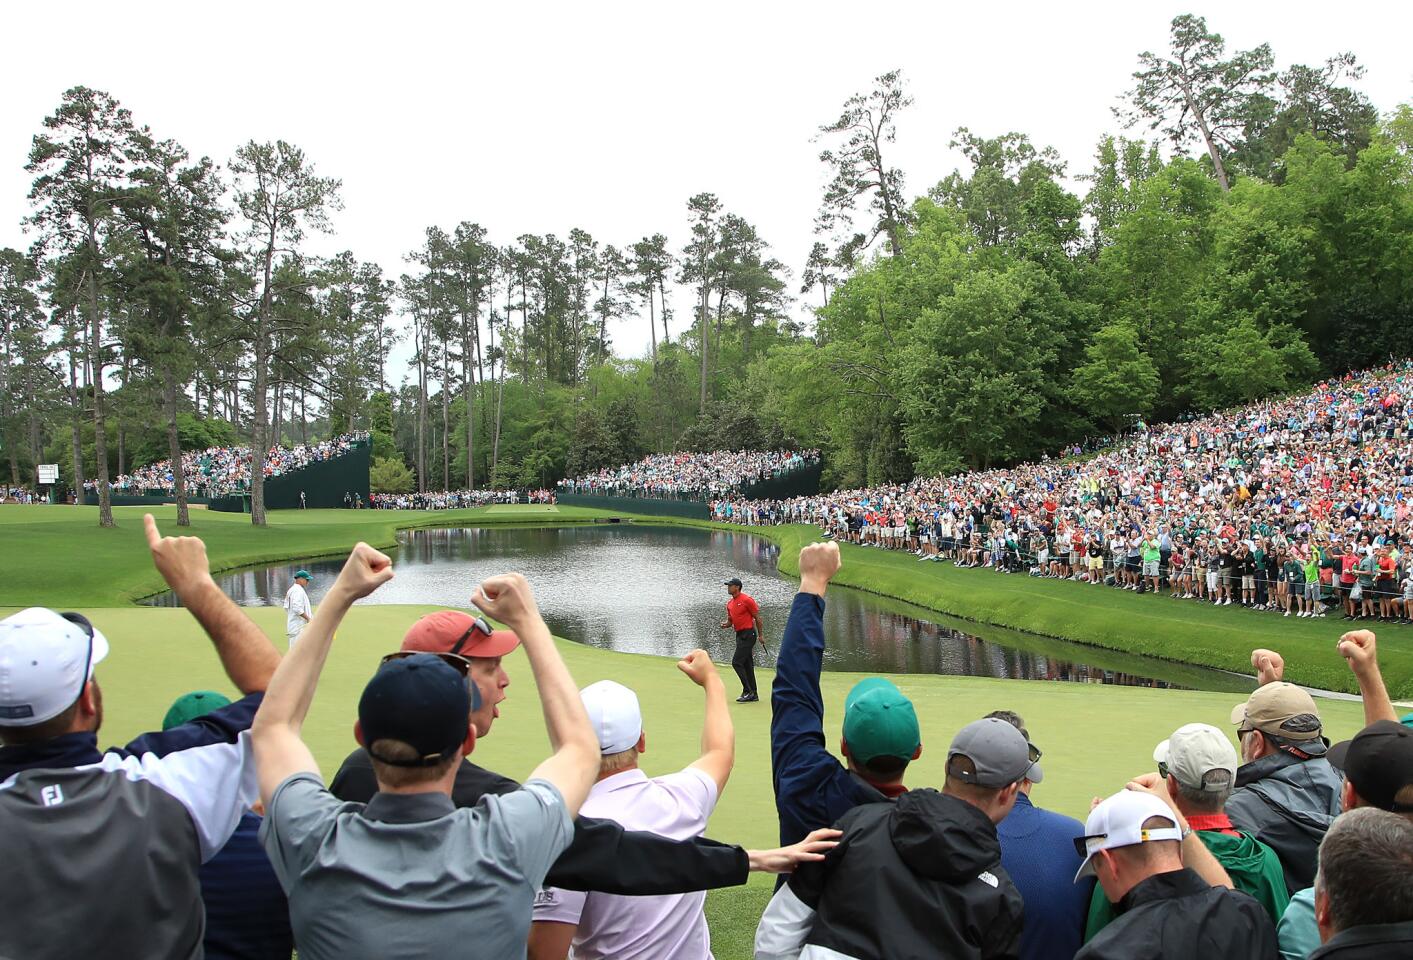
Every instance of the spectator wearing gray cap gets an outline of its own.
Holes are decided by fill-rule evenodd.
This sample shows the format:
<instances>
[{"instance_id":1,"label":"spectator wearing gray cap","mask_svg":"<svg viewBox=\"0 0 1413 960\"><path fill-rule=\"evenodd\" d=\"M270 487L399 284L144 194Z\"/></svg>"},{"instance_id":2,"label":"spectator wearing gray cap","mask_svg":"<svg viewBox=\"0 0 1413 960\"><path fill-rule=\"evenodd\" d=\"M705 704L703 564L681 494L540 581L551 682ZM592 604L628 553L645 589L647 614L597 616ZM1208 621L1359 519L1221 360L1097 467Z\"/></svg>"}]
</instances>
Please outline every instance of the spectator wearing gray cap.
<instances>
[{"instance_id":1,"label":"spectator wearing gray cap","mask_svg":"<svg viewBox=\"0 0 1413 960\"><path fill-rule=\"evenodd\" d=\"M1073 846L1075 839L1084 836L1084 825L1077 820L1034 805L1030 796L1033 786L1042 782L1041 751L1033 742L1021 716L1005 709L987 715L1012 723L1026 739L1032 764L1018 790L1014 808L997 826L1003 864L1025 902L1025 919L1020 946L1020 960L1070 960L1082 944L1085 918L1094 885L1091 879L1076 885L1073 879L1082 859Z\"/></svg>"},{"instance_id":2,"label":"spectator wearing gray cap","mask_svg":"<svg viewBox=\"0 0 1413 960\"><path fill-rule=\"evenodd\" d=\"M1232 792L1239 760L1230 739L1219 728L1194 722L1181 727L1156 747L1153 755L1169 799L1231 879L1233 887L1249 895L1263 905L1274 924L1280 920L1290 900L1279 859L1273 850L1253 837L1236 830L1222 808ZM1085 937L1091 939L1117 916L1108 898L1099 893L1092 902Z\"/></svg>"},{"instance_id":3,"label":"spectator wearing gray cap","mask_svg":"<svg viewBox=\"0 0 1413 960\"><path fill-rule=\"evenodd\" d=\"M1319 870L1315 886L1315 915L1323 945L1310 954L1310 960L1383 960L1413 956L1413 884L1408 880L1413 869L1413 825L1406 816L1371 808L1360 808L1340 817L1328 832L1319 852Z\"/></svg>"},{"instance_id":4,"label":"spectator wearing gray cap","mask_svg":"<svg viewBox=\"0 0 1413 960\"><path fill-rule=\"evenodd\" d=\"M757 960L934 956L957 959L1017 957L1022 929L1022 898L1000 862L1001 852L995 828L1013 808L1023 780L1034 770L1029 744L1015 727L999 718L985 718L963 727L949 747L943 790L913 789L893 801L868 802L849 811L837 825L844 835L822 863L803 865L774 896L758 927L754 948Z\"/></svg>"},{"instance_id":5,"label":"spectator wearing gray cap","mask_svg":"<svg viewBox=\"0 0 1413 960\"><path fill-rule=\"evenodd\" d=\"M1336 826L1354 811L1369 807L1413 821L1413 730L1406 724L1413 721L1412 716L1403 724L1389 720L1375 721L1350 740L1334 745L1329 752L1330 761L1343 770L1345 777L1342 793L1342 803L1346 813L1336 820L1326 838L1326 843ZM1280 949L1284 960L1305 960L1321 943L1322 933L1317 922L1317 890L1313 886L1294 895L1278 926ZM1323 865L1324 850L1322 845L1320 856Z\"/></svg>"}]
</instances>

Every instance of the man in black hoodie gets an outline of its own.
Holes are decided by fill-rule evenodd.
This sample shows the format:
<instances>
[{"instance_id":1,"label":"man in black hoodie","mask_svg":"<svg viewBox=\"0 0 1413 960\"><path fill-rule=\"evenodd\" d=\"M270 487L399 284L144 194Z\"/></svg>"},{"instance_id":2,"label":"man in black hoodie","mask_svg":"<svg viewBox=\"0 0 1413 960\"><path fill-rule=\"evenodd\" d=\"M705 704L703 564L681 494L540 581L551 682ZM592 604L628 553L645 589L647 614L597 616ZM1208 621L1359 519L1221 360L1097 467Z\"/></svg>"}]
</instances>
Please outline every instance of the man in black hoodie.
<instances>
[{"instance_id":1,"label":"man in black hoodie","mask_svg":"<svg viewBox=\"0 0 1413 960\"><path fill-rule=\"evenodd\" d=\"M919 788L896 799L862 804L849 811L836 825L844 834L824 862L805 865L775 894L758 927L755 943L756 960L831 958L877 960L899 956L986 960L1018 957L1022 922L1022 899L1000 863L1000 847L995 827L1013 808L1020 784L1032 766L1028 742L1010 723L991 717L963 727L949 748L943 792Z\"/></svg>"}]
</instances>

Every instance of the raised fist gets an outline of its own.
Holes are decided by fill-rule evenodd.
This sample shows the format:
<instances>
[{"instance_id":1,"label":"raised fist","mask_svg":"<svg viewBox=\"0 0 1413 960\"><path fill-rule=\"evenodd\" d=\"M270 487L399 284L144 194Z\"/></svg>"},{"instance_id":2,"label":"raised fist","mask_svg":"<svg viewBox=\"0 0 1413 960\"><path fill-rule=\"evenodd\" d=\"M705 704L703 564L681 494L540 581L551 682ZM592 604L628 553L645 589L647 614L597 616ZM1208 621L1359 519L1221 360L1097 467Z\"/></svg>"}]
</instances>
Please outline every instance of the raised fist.
<instances>
[{"instance_id":1,"label":"raised fist","mask_svg":"<svg viewBox=\"0 0 1413 960\"><path fill-rule=\"evenodd\" d=\"M1352 671L1356 673L1376 667L1376 635L1370 630L1355 630L1343 634L1337 646L1340 655L1346 659Z\"/></svg>"},{"instance_id":2,"label":"raised fist","mask_svg":"<svg viewBox=\"0 0 1413 960\"><path fill-rule=\"evenodd\" d=\"M1272 650L1261 648L1253 650L1251 657L1251 664L1257 674L1258 686L1283 680L1284 662L1280 654Z\"/></svg>"},{"instance_id":3,"label":"raised fist","mask_svg":"<svg viewBox=\"0 0 1413 960\"><path fill-rule=\"evenodd\" d=\"M803 590L813 587L821 591L841 566L840 554L838 544L834 542L808 544L801 551L799 557L799 567Z\"/></svg>"},{"instance_id":4,"label":"raised fist","mask_svg":"<svg viewBox=\"0 0 1413 960\"><path fill-rule=\"evenodd\" d=\"M389 557L373 548L364 542L359 542L355 546L338 577L335 587L344 589L356 600L368 596L384 583L393 578L392 562Z\"/></svg>"},{"instance_id":5,"label":"raised fist","mask_svg":"<svg viewBox=\"0 0 1413 960\"><path fill-rule=\"evenodd\" d=\"M489 578L483 582L471 598L473 604L486 615L516 629L540 614L530 585L524 576L518 573L510 573Z\"/></svg>"},{"instance_id":6,"label":"raised fist","mask_svg":"<svg viewBox=\"0 0 1413 960\"><path fill-rule=\"evenodd\" d=\"M705 686L709 678L717 673L715 665L711 660L707 652L701 649L695 649L677 662L677 668L685 674L698 686Z\"/></svg>"}]
</instances>

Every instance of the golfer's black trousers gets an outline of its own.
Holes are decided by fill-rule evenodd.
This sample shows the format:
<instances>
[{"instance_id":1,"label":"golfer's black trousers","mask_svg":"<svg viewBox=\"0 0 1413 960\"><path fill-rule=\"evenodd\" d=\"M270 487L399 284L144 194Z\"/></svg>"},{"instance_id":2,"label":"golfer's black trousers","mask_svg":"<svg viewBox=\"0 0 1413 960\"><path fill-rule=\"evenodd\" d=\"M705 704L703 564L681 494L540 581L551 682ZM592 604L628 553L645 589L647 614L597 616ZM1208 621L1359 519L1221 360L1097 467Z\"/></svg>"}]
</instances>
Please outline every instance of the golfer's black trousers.
<instances>
[{"instance_id":1,"label":"golfer's black trousers","mask_svg":"<svg viewBox=\"0 0 1413 960\"><path fill-rule=\"evenodd\" d=\"M743 694L757 695L753 653L757 642L757 633L755 629L736 631L736 649L732 659L732 665L741 682Z\"/></svg>"}]
</instances>

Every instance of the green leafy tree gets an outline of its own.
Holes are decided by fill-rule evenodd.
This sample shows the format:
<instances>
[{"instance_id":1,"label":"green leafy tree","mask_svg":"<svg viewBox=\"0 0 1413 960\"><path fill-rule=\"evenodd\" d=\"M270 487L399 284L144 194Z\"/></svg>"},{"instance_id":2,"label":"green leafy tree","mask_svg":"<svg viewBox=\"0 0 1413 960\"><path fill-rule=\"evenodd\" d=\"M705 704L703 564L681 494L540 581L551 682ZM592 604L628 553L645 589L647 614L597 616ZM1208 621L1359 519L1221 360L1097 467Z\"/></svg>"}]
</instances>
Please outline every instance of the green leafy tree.
<instances>
[{"instance_id":1,"label":"green leafy tree","mask_svg":"<svg viewBox=\"0 0 1413 960\"><path fill-rule=\"evenodd\" d=\"M868 248L881 234L887 237L893 256L901 253L901 232L908 215L902 169L889 165L883 151L896 140L896 115L913 103L912 97L905 93L901 70L892 70L875 78L874 89L867 94L855 94L846 100L838 120L820 127L817 138L842 138L838 147L822 151L818 159L831 169L832 177L826 188L816 223L816 232L846 234L852 230L859 202L866 199L870 222L850 246Z\"/></svg>"},{"instance_id":2,"label":"green leafy tree","mask_svg":"<svg viewBox=\"0 0 1413 960\"><path fill-rule=\"evenodd\" d=\"M415 482L412 472L399 456L395 458L375 458L369 470L370 489L373 493L388 494L399 494L412 492Z\"/></svg>"},{"instance_id":3,"label":"green leafy tree","mask_svg":"<svg viewBox=\"0 0 1413 960\"><path fill-rule=\"evenodd\" d=\"M1163 133L1178 149L1197 140L1203 144L1223 192L1232 188L1225 158L1240 148L1255 120L1270 113L1272 102L1270 91L1276 78L1270 45L1266 44L1225 57L1225 42L1219 34L1209 31L1204 18L1184 13L1171 22L1170 49L1166 56L1146 51L1139 56L1140 69L1133 74L1135 85L1126 95L1130 105L1118 112L1130 127L1140 123Z\"/></svg>"},{"instance_id":4,"label":"green leafy tree","mask_svg":"<svg viewBox=\"0 0 1413 960\"><path fill-rule=\"evenodd\" d=\"M330 230L329 214L341 208L339 179L318 176L300 149L284 141L260 143L251 140L237 150L229 166L236 179L235 202L246 224L243 236L245 257L257 281L258 298L252 313L253 391L252 448L261 458L251 471L251 522L258 526L266 525L263 467L269 444L269 409L270 363L275 333L273 315L276 254L282 249L296 249L307 229Z\"/></svg>"},{"instance_id":5,"label":"green leafy tree","mask_svg":"<svg viewBox=\"0 0 1413 960\"><path fill-rule=\"evenodd\" d=\"M42 232L36 251L68 259L80 278L81 308L87 319L88 368L93 372L91 386L100 526L113 527L108 471L105 395L105 293L110 271L110 258L105 244L116 227L115 205L125 189L135 130L129 112L107 93L80 86L65 91L59 108L44 120L44 131L34 138L25 170L34 176L29 198L35 209L27 221Z\"/></svg>"},{"instance_id":6,"label":"green leafy tree","mask_svg":"<svg viewBox=\"0 0 1413 960\"><path fill-rule=\"evenodd\" d=\"M1129 416L1148 416L1156 401L1160 385L1158 371L1150 358L1139 349L1137 332L1127 323L1105 325L1095 333L1093 341L1085 350L1086 362L1075 370L1070 390L1075 400L1091 416L1108 425L1113 432L1120 432Z\"/></svg>"}]
</instances>

